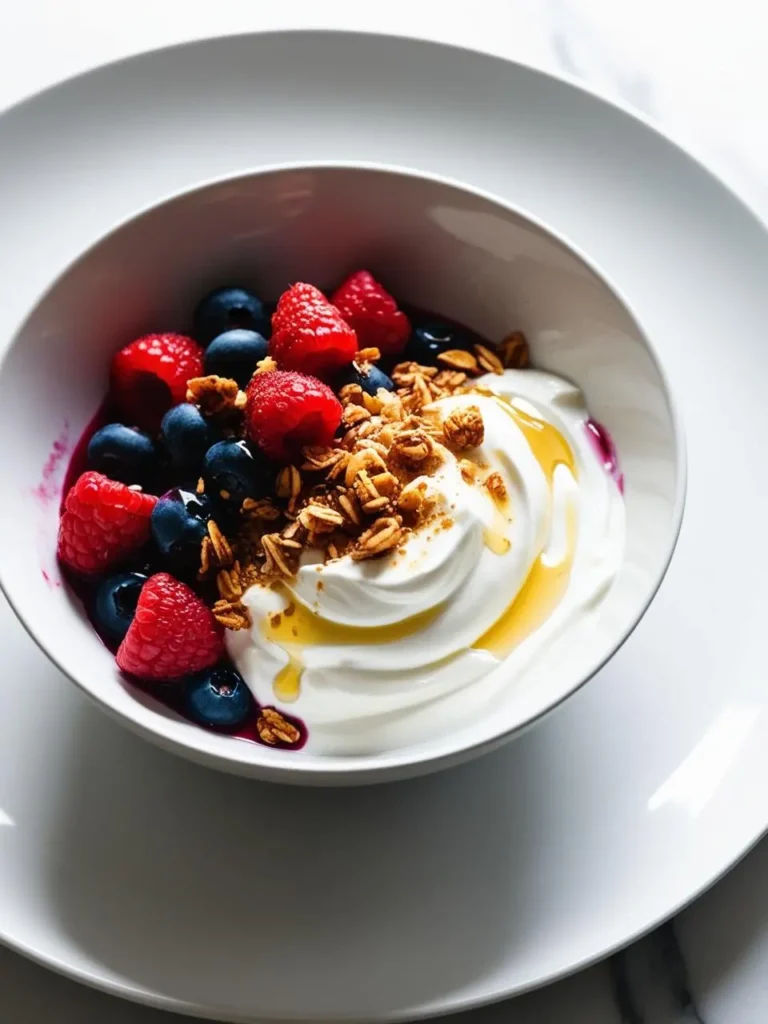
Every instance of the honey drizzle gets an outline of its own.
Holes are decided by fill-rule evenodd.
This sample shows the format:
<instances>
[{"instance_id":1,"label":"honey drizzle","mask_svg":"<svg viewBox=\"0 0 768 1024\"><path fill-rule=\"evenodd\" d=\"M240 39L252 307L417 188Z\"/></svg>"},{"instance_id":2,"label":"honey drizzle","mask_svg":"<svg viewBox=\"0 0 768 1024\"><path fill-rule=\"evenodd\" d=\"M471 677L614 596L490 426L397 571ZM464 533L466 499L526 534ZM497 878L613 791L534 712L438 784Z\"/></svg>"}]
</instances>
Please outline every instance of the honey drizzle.
<instances>
[{"instance_id":1,"label":"honey drizzle","mask_svg":"<svg viewBox=\"0 0 768 1024\"><path fill-rule=\"evenodd\" d=\"M472 644L473 649L485 650L498 657L505 657L524 640L542 625L553 612L564 596L569 582L575 551L576 516L574 508L569 508L567 515L567 544L565 556L555 564L550 563L545 554L540 555L535 561L521 589L510 604L492 626Z\"/></svg>"},{"instance_id":2,"label":"honey drizzle","mask_svg":"<svg viewBox=\"0 0 768 1024\"><path fill-rule=\"evenodd\" d=\"M511 524L510 504L508 493L501 497L489 489L488 493L494 505L494 523L483 530L483 540L486 547L493 553L500 556L506 554L510 549L511 543L507 534L507 527Z\"/></svg>"},{"instance_id":3,"label":"honey drizzle","mask_svg":"<svg viewBox=\"0 0 768 1024\"><path fill-rule=\"evenodd\" d=\"M334 645L387 645L422 631L440 616L444 606L439 605L399 622L376 627L359 627L340 624L323 618L306 606L292 600L288 589L281 585L275 588L285 595L290 602L284 611L267 615L263 624L263 634L265 638L281 647L289 656L288 664L278 673L273 682L273 691L277 699L290 702L298 699L304 667L300 655L305 646Z\"/></svg>"},{"instance_id":4,"label":"honey drizzle","mask_svg":"<svg viewBox=\"0 0 768 1024\"><path fill-rule=\"evenodd\" d=\"M575 552L576 516L574 509L567 509L567 547L565 557L556 564L551 564L543 553L536 559L520 591L495 623L472 645L474 649L486 650L498 657L504 657L544 623L562 599L568 586ZM573 452L563 435L552 425L530 414L505 397L494 396L498 405L516 424L523 433L552 489L556 467L563 464L576 480L578 475ZM495 553L499 553L486 539L486 543Z\"/></svg>"},{"instance_id":5,"label":"honey drizzle","mask_svg":"<svg viewBox=\"0 0 768 1024\"><path fill-rule=\"evenodd\" d=\"M276 699L289 703L298 700L304 667L300 655L302 648L309 645L377 645L390 644L419 632L436 620L443 610L441 605L400 622L378 627L360 627L343 625L323 618L302 604L293 601L287 588L281 585L277 589L283 591L290 603L283 612L266 616L263 628L265 638L281 646L290 659L274 678L273 688ZM567 554L558 564L549 564L544 554L536 559L522 588L501 616L472 646L503 657L539 627L555 609L566 591L574 558L576 524L574 510L569 508ZM514 401L495 394L491 396L522 431L551 488L556 467L564 464L576 480L578 474L573 453L565 438L555 427L518 407ZM483 531L484 544L495 554L502 555L509 551L510 543L505 531L510 521L508 496L501 500L491 494L497 513L495 523Z\"/></svg>"},{"instance_id":6,"label":"honey drizzle","mask_svg":"<svg viewBox=\"0 0 768 1024\"><path fill-rule=\"evenodd\" d=\"M566 465L575 480L579 477L572 450L563 435L552 425L520 408L514 401L495 395L494 399L502 410L515 422L524 435L535 457L551 486L557 465Z\"/></svg>"},{"instance_id":7,"label":"honey drizzle","mask_svg":"<svg viewBox=\"0 0 768 1024\"><path fill-rule=\"evenodd\" d=\"M286 703L293 703L299 698L304 667L299 657L291 651L287 651L289 660L287 664L278 672L273 681L273 691L275 698Z\"/></svg>"},{"instance_id":8,"label":"honey drizzle","mask_svg":"<svg viewBox=\"0 0 768 1024\"><path fill-rule=\"evenodd\" d=\"M377 627L362 627L345 625L325 619L304 605L296 601L294 613L288 616L284 612L268 615L264 625L264 635L266 639L286 648L292 645L304 646L315 645L379 645L390 644L419 632L432 623L442 612L442 604L401 621Z\"/></svg>"}]
</instances>

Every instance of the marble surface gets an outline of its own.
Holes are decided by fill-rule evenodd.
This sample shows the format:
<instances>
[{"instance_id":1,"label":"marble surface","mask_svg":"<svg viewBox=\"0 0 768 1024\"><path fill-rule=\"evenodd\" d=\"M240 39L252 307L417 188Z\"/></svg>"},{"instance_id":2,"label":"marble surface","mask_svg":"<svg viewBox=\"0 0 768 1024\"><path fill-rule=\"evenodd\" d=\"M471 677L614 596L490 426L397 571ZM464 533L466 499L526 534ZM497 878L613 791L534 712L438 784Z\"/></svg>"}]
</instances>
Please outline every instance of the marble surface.
<instances>
[{"instance_id":1,"label":"marble surface","mask_svg":"<svg viewBox=\"0 0 768 1024\"><path fill-rule=\"evenodd\" d=\"M703 5L694 0L476 0L439 6L415 0L392 0L385 6L335 0L293 0L291 6L258 4L250 0L162 0L112 0L29 0L0 8L0 108L78 71L141 50L189 39L265 28L316 27L395 31L468 45L572 74L657 120L699 154L768 221L768 128L762 113L768 85L768 7L759 0L730 0L729 5ZM764 1024L768 1016L768 843L761 844L719 884L670 923L608 961L537 993L450 1020L477 1024L627 1024ZM159 1024L180 1018L125 1003L81 987L0 948L0 1019L18 1024L55 1021L59 1024Z\"/></svg>"}]
</instances>

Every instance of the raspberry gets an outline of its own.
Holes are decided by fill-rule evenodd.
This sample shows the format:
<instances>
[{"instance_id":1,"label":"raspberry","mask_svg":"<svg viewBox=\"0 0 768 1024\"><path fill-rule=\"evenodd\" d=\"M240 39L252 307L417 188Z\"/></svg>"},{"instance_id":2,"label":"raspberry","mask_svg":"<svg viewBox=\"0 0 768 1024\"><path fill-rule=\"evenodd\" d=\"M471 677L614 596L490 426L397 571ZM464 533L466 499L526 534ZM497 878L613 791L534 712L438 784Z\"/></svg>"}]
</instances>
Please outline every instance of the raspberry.
<instances>
[{"instance_id":1,"label":"raspberry","mask_svg":"<svg viewBox=\"0 0 768 1024\"><path fill-rule=\"evenodd\" d=\"M121 349L113 358L111 376L111 393L126 422L144 429L158 430L164 413L171 407L185 401L188 378L203 376L203 349L192 339L182 334L147 334Z\"/></svg>"},{"instance_id":2,"label":"raspberry","mask_svg":"<svg viewBox=\"0 0 768 1024\"><path fill-rule=\"evenodd\" d=\"M309 284L297 283L281 296L272 320L273 333L270 341L269 352L281 369L302 371L322 379L331 379L335 372L353 360L358 348L355 332L342 318L339 312L318 289Z\"/></svg>"},{"instance_id":3,"label":"raspberry","mask_svg":"<svg viewBox=\"0 0 768 1024\"><path fill-rule=\"evenodd\" d=\"M269 456L280 461L290 461L305 446L329 446L341 421L342 407L330 387L313 377L297 372L276 370L257 374L251 380L247 389L246 426L247 435Z\"/></svg>"},{"instance_id":4,"label":"raspberry","mask_svg":"<svg viewBox=\"0 0 768 1024\"><path fill-rule=\"evenodd\" d=\"M360 270L348 277L332 296L332 301L348 324L356 331L359 347L377 347L383 355L393 356L401 354L410 336L411 326L406 315L398 309L396 301L368 271Z\"/></svg>"},{"instance_id":5,"label":"raspberry","mask_svg":"<svg viewBox=\"0 0 768 1024\"><path fill-rule=\"evenodd\" d=\"M59 526L58 555L64 564L80 573L91 574L104 570L140 548L149 538L151 514L157 500L154 496L134 490L97 472L90 471L82 474L67 495Z\"/></svg>"},{"instance_id":6,"label":"raspberry","mask_svg":"<svg viewBox=\"0 0 768 1024\"><path fill-rule=\"evenodd\" d=\"M224 655L223 631L206 605L190 588L167 573L160 573L150 577L142 588L133 620L117 652L117 663L122 671L145 680L171 681L212 666Z\"/></svg>"}]
</instances>

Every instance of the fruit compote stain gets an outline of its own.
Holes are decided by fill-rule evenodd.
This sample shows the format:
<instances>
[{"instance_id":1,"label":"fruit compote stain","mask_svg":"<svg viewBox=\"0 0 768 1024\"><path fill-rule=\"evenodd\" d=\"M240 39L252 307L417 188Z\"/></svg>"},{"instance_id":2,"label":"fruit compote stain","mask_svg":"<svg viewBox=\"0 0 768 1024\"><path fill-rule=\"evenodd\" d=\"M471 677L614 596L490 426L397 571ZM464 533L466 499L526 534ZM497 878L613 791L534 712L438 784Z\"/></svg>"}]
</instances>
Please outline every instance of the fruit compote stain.
<instances>
[{"instance_id":1,"label":"fruit compote stain","mask_svg":"<svg viewBox=\"0 0 768 1024\"><path fill-rule=\"evenodd\" d=\"M617 450L614 442L608 430L600 423L590 418L585 425L588 436L607 473L614 479L621 494L624 495L624 477L619 467Z\"/></svg>"},{"instance_id":2,"label":"fruit compote stain","mask_svg":"<svg viewBox=\"0 0 768 1024\"><path fill-rule=\"evenodd\" d=\"M300 739L291 745L279 741L273 744L267 744L260 738L257 727L261 706L253 702L252 709L245 721L233 728L210 727L194 720L186 713L183 684L179 683L151 683L128 676L123 676L127 684L159 703L197 727L213 733L253 742L268 748L296 751L302 749L306 744L308 737L308 729L303 720L287 713L281 708L276 709L285 720L296 728L300 734Z\"/></svg>"},{"instance_id":3,"label":"fruit compote stain","mask_svg":"<svg viewBox=\"0 0 768 1024\"><path fill-rule=\"evenodd\" d=\"M58 437L54 441L45 464L42 470L40 483L33 490L33 494L42 505L46 506L56 501L59 497L61 489L67 483L60 485L57 478L62 464L70 449L70 425L65 419Z\"/></svg>"},{"instance_id":4,"label":"fruit compote stain","mask_svg":"<svg viewBox=\"0 0 768 1024\"><path fill-rule=\"evenodd\" d=\"M87 470L87 453L88 445L93 435L103 426L110 422L110 414L112 410L112 404L106 399L100 406L74 446L64 477L60 498L60 506L62 511L66 496L81 474Z\"/></svg>"}]
</instances>

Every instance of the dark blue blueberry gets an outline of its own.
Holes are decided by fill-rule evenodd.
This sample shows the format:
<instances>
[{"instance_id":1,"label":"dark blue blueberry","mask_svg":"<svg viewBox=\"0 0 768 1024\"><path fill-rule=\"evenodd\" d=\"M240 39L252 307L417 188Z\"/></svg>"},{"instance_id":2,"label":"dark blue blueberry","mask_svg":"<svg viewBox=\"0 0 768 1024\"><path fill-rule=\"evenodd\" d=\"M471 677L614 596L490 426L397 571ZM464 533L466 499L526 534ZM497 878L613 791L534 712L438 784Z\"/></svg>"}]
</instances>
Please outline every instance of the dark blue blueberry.
<instances>
[{"instance_id":1,"label":"dark blue blueberry","mask_svg":"<svg viewBox=\"0 0 768 1024\"><path fill-rule=\"evenodd\" d=\"M416 326L413 330L402 357L404 361L413 361L426 366L438 366L437 356L444 352L457 349L471 352L477 339L466 329L456 325L433 320L426 324Z\"/></svg>"},{"instance_id":2,"label":"dark blue blueberry","mask_svg":"<svg viewBox=\"0 0 768 1024\"><path fill-rule=\"evenodd\" d=\"M121 565L125 572L136 573L145 576L149 576L163 570L154 542L151 538L145 545L126 559Z\"/></svg>"},{"instance_id":3,"label":"dark blue blueberry","mask_svg":"<svg viewBox=\"0 0 768 1024\"><path fill-rule=\"evenodd\" d=\"M341 371L336 381L337 390L350 383L358 384L363 390L374 397L378 389L383 388L389 391L394 391L395 386L391 378L376 366L368 364L361 366L353 362Z\"/></svg>"},{"instance_id":4,"label":"dark blue blueberry","mask_svg":"<svg viewBox=\"0 0 768 1024\"><path fill-rule=\"evenodd\" d=\"M243 328L268 336L270 332L270 318L261 300L252 293L241 288L227 287L215 290L201 300L194 312L194 332L197 340L205 346L220 334L233 328Z\"/></svg>"},{"instance_id":5,"label":"dark blue blueberry","mask_svg":"<svg viewBox=\"0 0 768 1024\"><path fill-rule=\"evenodd\" d=\"M274 470L263 454L257 450L255 454L244 441L226 440L214 444L205 455L202 474L207 492L218 501L223 502L225 506L239 508L245 498L259 498L264 496L270 488L274 480Z\"/></svg>"},{"instance_id":6,"label":"dark blue blueberry","mask_svg":"<svg viewBox=\"0 0 768 1024\"><path fill-rule=\"evenodd\" d=\"M236 727L246 720L253 708L253 698L239 673L229 664L221 664L212 668L195 674L186 681L184 699L186 711L189 717L199 723L216 728L231 729Z\"/></svg>"},{"instance_id":7,"label":"dark blue blueberry","mask_svg":"<svg viewBox=\"0 0 768 1024\"><path fill-rule=\"evenodd\" d=\"M199 469L206 451L216 441L216 433L196 406L185 402L170 409L163 418L161 425L161 437L171 462L176 469L191 476L199 474Z\"/></svg>"},{"instance_id":8,"label":"dark blue blueberry","mask_svg":"<svg viewBox=\"0 0 768 1024\"><path fill-rule=\"evenodd\" d=\"M129 484L144 485L151 477L156 467L156 449L151 437L135 428L116 423L112 423L101 428L91 437L87 451L88 467L116 480Z\"/></svg>"},{"instance_id":9,"label":"dark blue blueberry","mask_svg":"<svg viewBox=\"0 0 768 1024\"><path fill-rule=\"evenodd\" d=\"M166 567L174 573L185 574L191 573L199 567L202 541L207 534L207 525L213 514L212 505L206 495L181 488L175 488L159 498L153 510L150 524L152 537Z\"/></svg>"},{"instance_id":10,"label":"dark blue blueberry","mask_svg":"<svg viewBox=\"0 0 768 1024\"><path fill-rule=\"evenodd\" d=\"M217 336L210 344L205 353L205 373L236 380L241 388L245 388L256 368L256 364L266 356L268 351L268 341L260 334L251 330L237 328L225 332Z\"/></svg>"},{"instance_id":11,"label":"dark blue blueberry","mask_svg":"<svg viewBox=\"0 0 768 1024\"><path fill-rule=\"evenodd\" d=\"M124 572L105 578L98 586L94 599L93 614L97 631L105 641L118 644L122 641L133 619L141 590L148 576L134 572Z\"/></svg>"}]
</instances>

